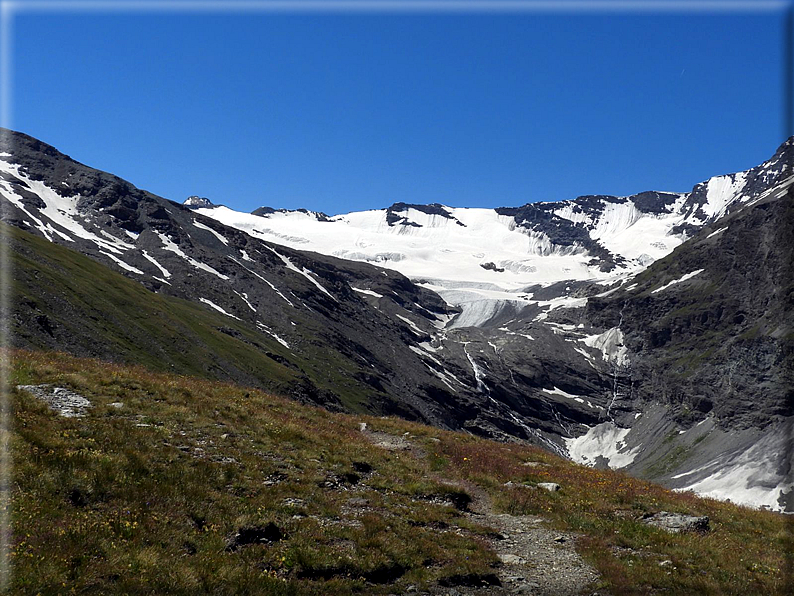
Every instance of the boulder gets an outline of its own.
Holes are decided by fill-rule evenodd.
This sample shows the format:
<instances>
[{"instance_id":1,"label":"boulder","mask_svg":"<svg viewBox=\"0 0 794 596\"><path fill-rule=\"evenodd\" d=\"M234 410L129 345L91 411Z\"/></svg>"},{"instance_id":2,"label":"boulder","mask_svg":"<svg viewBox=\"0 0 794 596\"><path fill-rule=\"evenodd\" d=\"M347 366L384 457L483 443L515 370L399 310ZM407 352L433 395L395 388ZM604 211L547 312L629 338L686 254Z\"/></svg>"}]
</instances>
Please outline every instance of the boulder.
<instances>
[{"instance_id":1,"label":"boulder","mask_svg":"<svg viewBox=\"0 0 794 596\"><path fill-rule=\"evenodd\" d=\"M662 511L655 514L648 515L643 518L643 522L649 525L661 528L672 533L688 532L691 531L703 533L710 531L708 516L694 516Z\"/></svg>"}]
</instances>

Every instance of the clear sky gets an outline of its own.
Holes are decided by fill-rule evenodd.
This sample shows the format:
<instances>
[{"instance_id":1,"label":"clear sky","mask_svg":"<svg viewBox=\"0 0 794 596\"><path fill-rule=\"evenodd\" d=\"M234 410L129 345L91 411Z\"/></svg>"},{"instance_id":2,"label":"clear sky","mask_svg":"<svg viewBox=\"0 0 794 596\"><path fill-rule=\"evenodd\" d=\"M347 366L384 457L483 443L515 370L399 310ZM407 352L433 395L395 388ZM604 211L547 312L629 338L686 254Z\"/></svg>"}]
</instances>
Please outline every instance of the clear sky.
<instances>
[{"instance_id":1,"label":"clear sky","mask_svg":"<svg viewBox=\"0 0 794 596\"><path fill-rule=\"evenodd\" d=\"M764 12L552 12L468 13L256 12L234 13L20 12L13 20L12 128L33 135L85 164L112 172L151 192L180 202L193 193L246 212L263 205L338 213L387 206L396 201L491 207L570 198L583 194L629 194L651 189L685 191L710 176L746 169L769 158L783 139L783 9Z\"/></svg>"}]
</instances>

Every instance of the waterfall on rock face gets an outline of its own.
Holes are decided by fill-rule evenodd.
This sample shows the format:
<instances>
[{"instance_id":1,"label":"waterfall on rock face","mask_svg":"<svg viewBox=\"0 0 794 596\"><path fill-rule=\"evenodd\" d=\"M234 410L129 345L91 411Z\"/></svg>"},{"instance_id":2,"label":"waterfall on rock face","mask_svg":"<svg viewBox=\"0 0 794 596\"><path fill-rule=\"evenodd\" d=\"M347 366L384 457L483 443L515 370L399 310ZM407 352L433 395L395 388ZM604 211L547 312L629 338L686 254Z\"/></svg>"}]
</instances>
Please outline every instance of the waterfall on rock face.
<instances>
[{"instance_id":1,"label":"waterfall on rock face","mask_svg":"<svg viewBox=\"0 0 794 596\"><path fill-rule=\"evenodd\" d=\"M613 379L612 396L605 413L605 417L610 420L612 419L611 414L612 407L619 398L619 377L620 373L627 370L630 366L628 359L625 355L625 348L623 345L623 336L620 327L623 322L624 311L627 303L627 300L621 308L618 324L616 328L616 346L620 346L619 351L615 356L613 360Z\"/></svg>"}]
</instances>

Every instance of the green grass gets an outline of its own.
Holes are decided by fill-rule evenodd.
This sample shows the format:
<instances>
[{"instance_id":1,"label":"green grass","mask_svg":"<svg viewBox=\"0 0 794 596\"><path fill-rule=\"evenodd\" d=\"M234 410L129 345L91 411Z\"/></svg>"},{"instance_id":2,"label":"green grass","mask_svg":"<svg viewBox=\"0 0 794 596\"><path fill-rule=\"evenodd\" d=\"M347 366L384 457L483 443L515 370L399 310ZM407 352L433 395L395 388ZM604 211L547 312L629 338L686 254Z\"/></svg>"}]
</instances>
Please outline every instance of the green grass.
<instances>
[{"instance_id":1,"label":"green grass","mask_svg":"<svg viewBox=\"0 0 794 596\"><path fill-rule=\"evenodd\" d=\"M140 364L154 371L183 373L215 380L236 382L286 394L297 385L312 385L316 388L334 393L344 407L353 412L382 413L372 409L384 395L357 381L354 375L366 371L357 363L323 344L320 324L298 311L289 314L304 332L304 337L316 337L316 341L306 341L299 351L289 351L269 335L260 332L250 324L224 316L198 303L153 292L84 255L0 222L0 242L9 243L9 258L14 271L12 293L18 312L12 319L15 323L13 334L18 347L41 349L61 349L80 356L98 357L128 364ZM57 335L53 338L39 328L37 317L46 317ZM291 367L277 362L267 354L290 361Z\"/></svg>"},{"instance_id":2,"label":"green grass","mask_svg":"<svg viewBox=\"0 0 794 596\"><path fill-rule=\"evenodd\" d=\"M47 383L74 389L95 404L84 418L61 418L27 392L12 390L14 479L12 501L13 533L13 593L156 594L398 594L410 585L426 587L455 574L490 573L497 560L485 538L489 529L477 526L450 503L469 495L441 479L472 482L489 493L497 509L513 514L542 514L553 526L582 533L576 548L602 573L602 586L615 595L644 593L783 594L784 555L791 542L783 516L672 492L625 475L576 465L533 447L493 442L393 419L331 414L248 388L51 353L19 351L14 354L13 385ZM671 535L640 523L641 515L663 510L710 515L713 531L705 535ZM227 542L240 527L263 527L272 522L283 532L283 540L226 551ZM409 436L417 450L391 452L372 446L357 428L362 420L375 430ZM509 480L516 483L559 482L564 489L556 493L502 485ZM547 466L527 467L525 461L543 462Z\"/></svg>"}]
</instances>

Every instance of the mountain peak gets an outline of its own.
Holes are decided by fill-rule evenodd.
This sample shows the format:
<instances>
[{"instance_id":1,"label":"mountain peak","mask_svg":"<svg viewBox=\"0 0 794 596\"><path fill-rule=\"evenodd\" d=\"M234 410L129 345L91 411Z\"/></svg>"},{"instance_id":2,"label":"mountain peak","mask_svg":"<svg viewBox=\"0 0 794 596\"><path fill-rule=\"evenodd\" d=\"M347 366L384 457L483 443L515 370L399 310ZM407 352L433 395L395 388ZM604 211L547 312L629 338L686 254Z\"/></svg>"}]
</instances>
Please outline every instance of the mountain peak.
<instances>
[{"instance_id":1,"label":"mountain peak","mask_svg":"<svg viewBox=\"0 0 794 596\"><path fill-rule=\"evenodd\" d=\"M208 199L209 198L204 197L200 197L196 195L192 195L185 200L183 204L188 207L193 209L202 208L212 208L217 206Z\"/></svg>"}]
</instances>

